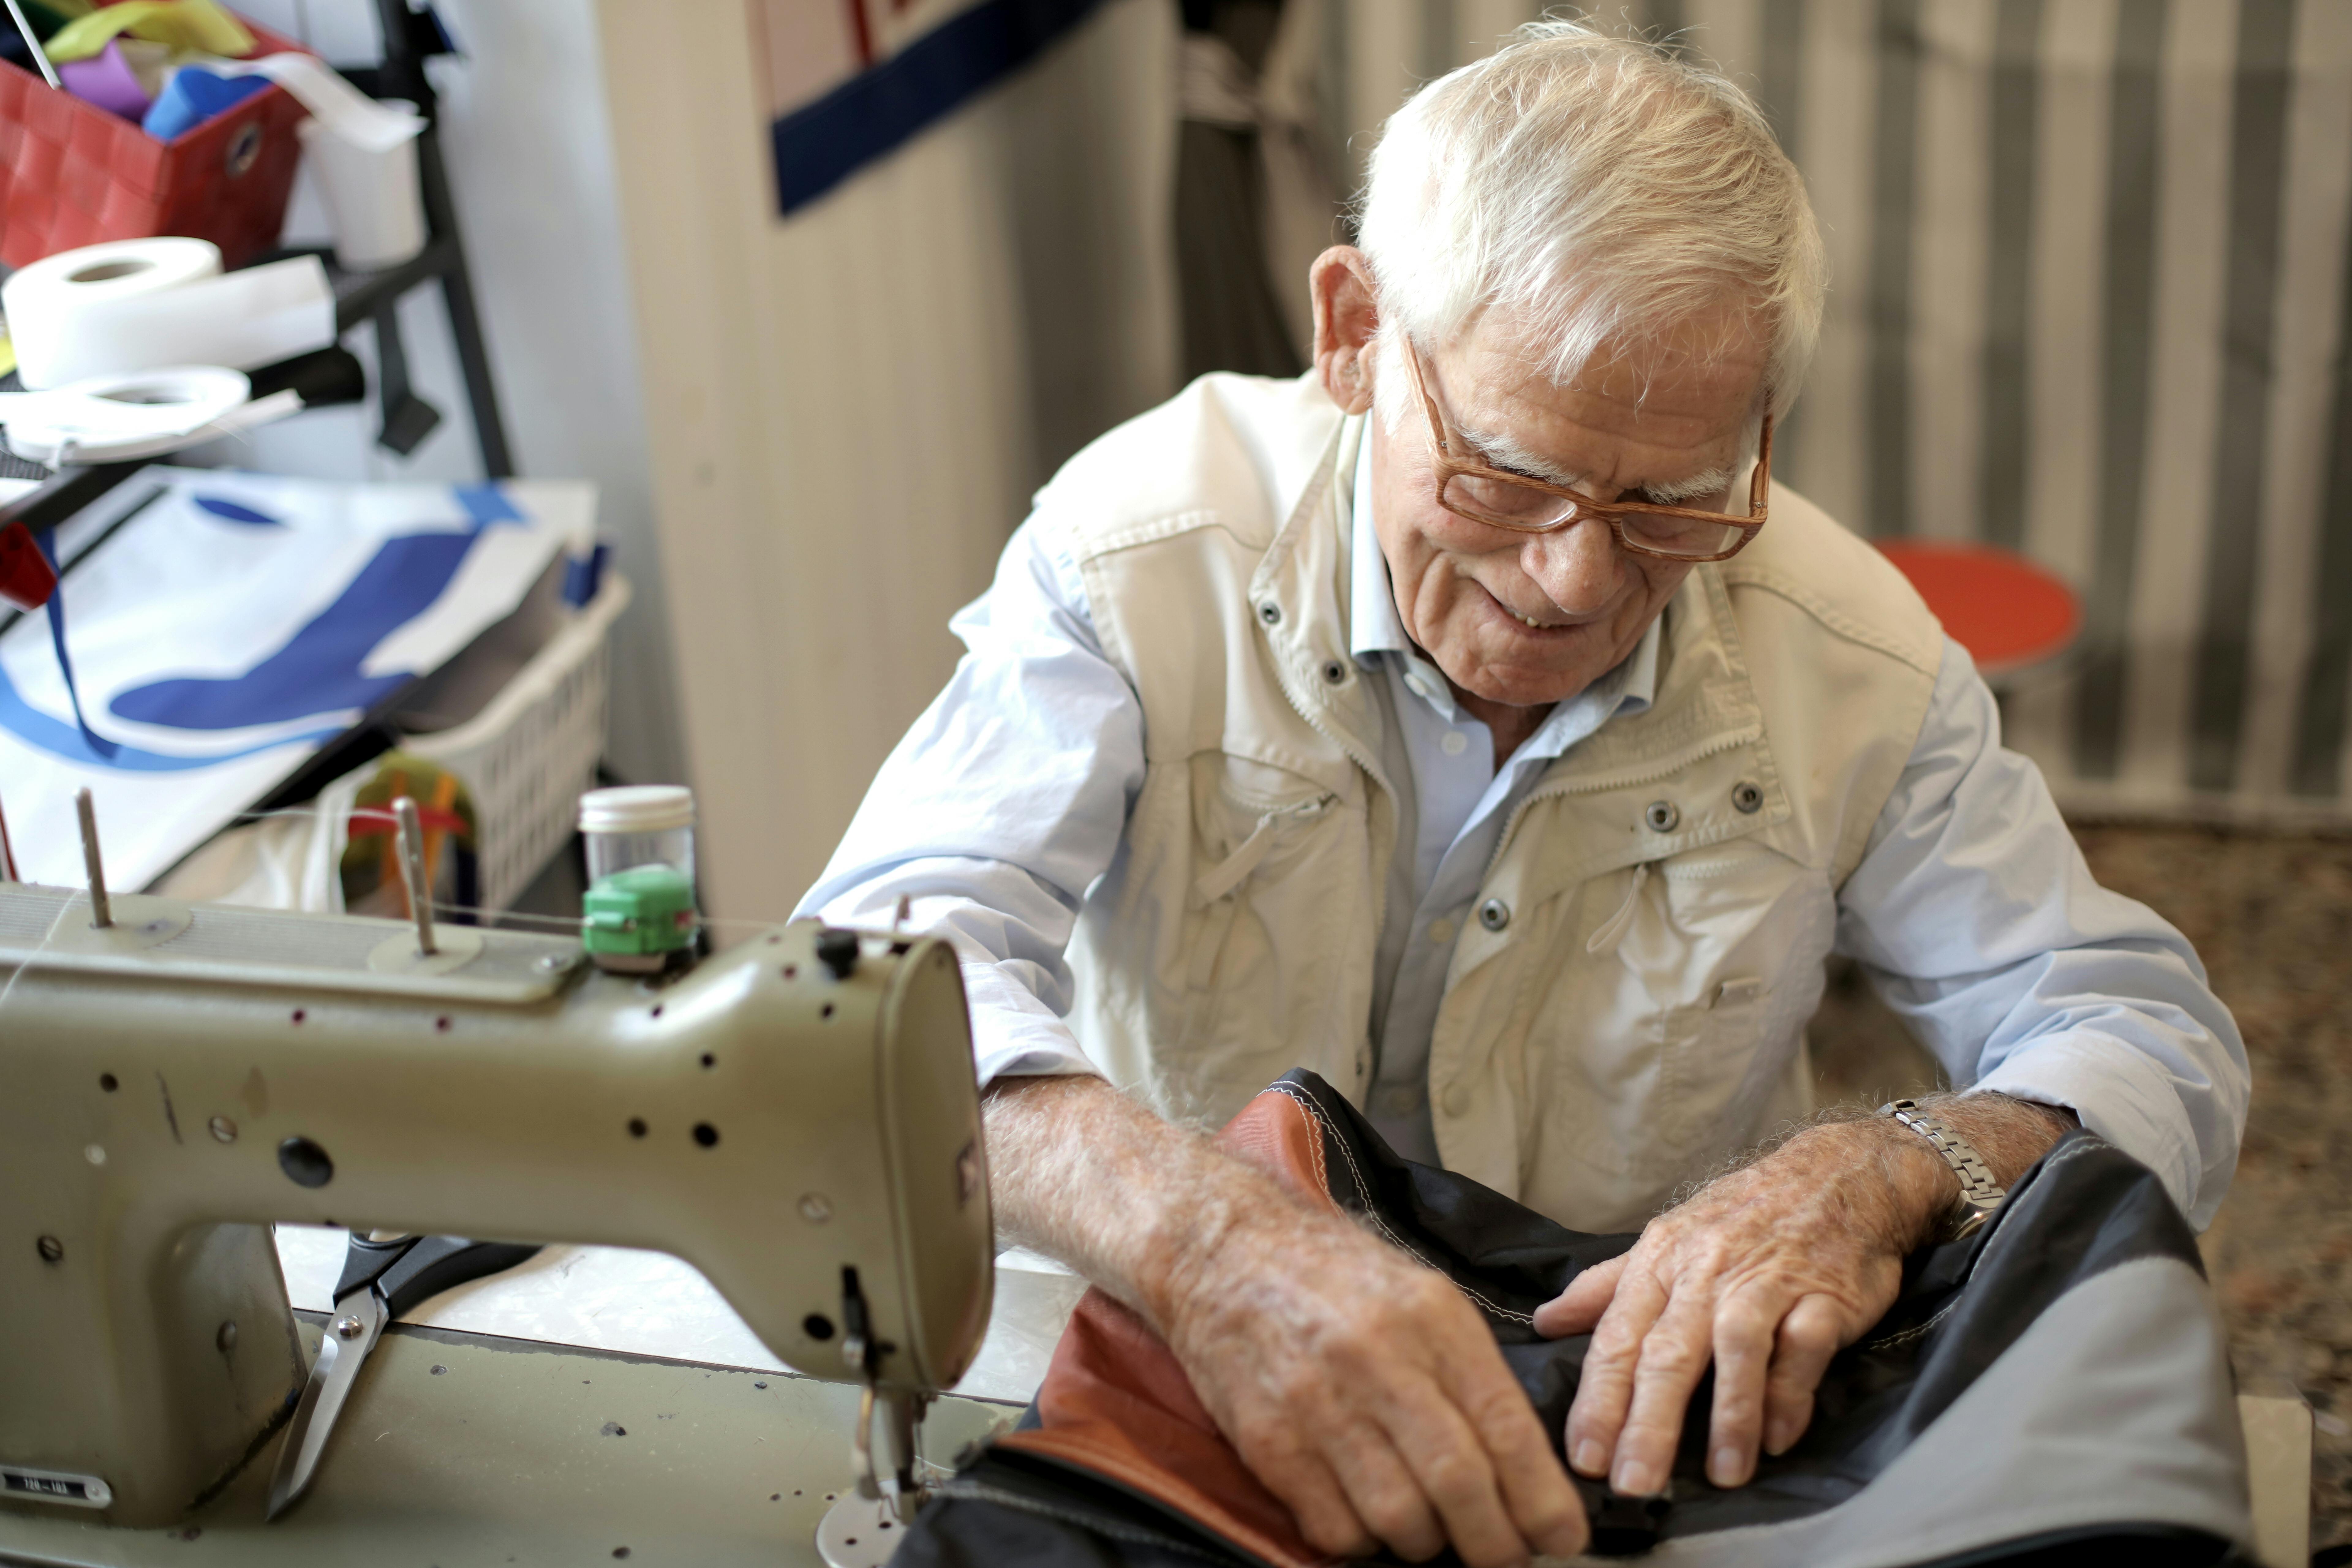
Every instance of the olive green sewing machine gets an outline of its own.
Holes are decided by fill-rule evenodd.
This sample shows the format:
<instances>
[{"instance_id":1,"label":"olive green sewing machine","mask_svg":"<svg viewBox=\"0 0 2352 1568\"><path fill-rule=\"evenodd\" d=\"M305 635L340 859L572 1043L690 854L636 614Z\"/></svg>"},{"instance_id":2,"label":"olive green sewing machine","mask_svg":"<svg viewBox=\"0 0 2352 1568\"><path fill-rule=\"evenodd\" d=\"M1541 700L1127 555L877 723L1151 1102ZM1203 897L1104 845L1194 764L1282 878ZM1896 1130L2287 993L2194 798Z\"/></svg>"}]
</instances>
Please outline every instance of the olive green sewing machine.
<instances>
[{"instance_id":1,"label":"olive green sewing machine","mask_svg":"<svg viewBox=\"0 0 2352 1568\"><path fill-rule=\"evenodd\" d=\"M937 1395L971 1363L991 1312L992 1233L966 1016L955 955L943 942L791 925L670 977L598 973L569 939L106 896L89 891L0 882L0 1562L98 1563L643 1561L816 1563L818 1521L866 1474L868 1536L895 1528L919 1483L918 1442L943 1460L1003 1421L1004 1409ZM299 1502L266 1522L270 1481L323 1332L357 1331L289 1310L268 1225L280 1220L399 1232L661 1249L694 1264L799 1378L394 1325L364 1363ZM877 1405L887 1462L866 1458Z\"/></svg>"}]
</instances>

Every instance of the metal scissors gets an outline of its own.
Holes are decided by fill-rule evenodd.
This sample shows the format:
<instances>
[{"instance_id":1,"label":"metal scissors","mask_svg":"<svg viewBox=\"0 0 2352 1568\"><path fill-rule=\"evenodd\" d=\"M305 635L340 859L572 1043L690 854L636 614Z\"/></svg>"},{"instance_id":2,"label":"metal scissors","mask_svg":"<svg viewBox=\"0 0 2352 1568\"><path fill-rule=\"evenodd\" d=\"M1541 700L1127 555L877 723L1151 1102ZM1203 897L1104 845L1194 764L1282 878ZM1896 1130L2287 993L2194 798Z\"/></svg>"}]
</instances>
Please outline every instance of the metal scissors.
<instances>
[{"instance_id":1,"label":"metal scissors","mask_svg":"<svg viewBox=\"0 0 2352 1568\"><path fill-rule=\"evenodd\" d=\"M387 1324L444 1289L511 1268L538 1253L537 1246L474 1241L465 1237L409 1236L376 1242L354 1231L334 1296L333 1314L293 1416L271 1481L267 1517L273 1520L302 1495L361 1369Z\"/></svg>"}]
</instances>

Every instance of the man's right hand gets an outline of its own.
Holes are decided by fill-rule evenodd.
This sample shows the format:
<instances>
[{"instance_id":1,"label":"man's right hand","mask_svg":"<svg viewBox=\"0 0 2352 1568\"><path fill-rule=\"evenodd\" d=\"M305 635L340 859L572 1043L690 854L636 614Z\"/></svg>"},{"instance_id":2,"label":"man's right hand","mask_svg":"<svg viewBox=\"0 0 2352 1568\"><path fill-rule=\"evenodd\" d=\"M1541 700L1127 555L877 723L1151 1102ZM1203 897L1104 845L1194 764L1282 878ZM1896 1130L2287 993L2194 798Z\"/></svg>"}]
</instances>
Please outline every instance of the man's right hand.
<instances>
[{"instance_id":1,"label":"man's right hand","mask_svg":"<svg viewBox=\"0 0 2352 1568\"><path fill-rule=\"evenodd\" d=\"M1209 1412L1251 1470L1292 1510L1308 1542L1330 1553L1363 1554L1381 1542L1410 1561L1426 1560L1450 1543L1471 1568L1521 1563L1533 1552L1572 1556L1588 1540L1580 1501L1480 1316L1448 1280L1332 1213L1305 1205L1263 1173L1154 1116L1098 1079L1053 1079L993 1084L987 1101L991 1173L1001 1231L1068 1262L1144 1315L1169 1342Z\"/></svg>"}]
</instances>

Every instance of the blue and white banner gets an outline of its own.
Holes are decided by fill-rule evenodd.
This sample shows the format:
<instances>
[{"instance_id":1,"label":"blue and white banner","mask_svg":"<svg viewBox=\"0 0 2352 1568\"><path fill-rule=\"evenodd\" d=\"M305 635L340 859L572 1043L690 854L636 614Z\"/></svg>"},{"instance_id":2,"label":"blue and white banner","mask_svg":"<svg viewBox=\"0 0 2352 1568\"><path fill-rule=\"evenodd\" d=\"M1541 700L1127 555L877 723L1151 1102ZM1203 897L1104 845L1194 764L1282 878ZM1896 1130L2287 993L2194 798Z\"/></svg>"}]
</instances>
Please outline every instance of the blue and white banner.
<instances>
[{"instance_id":1,"label":"blue and white banner","mask_svg":"<svg viewBox=\"0 0 2352 1568\"><path fill-rule=\"evenodd\" d=\"M82 879L74 795L87 785L96 797L110 884L126 891L148 883L419 676L435 670L518 605L561 551L579 555L593 546L593 490L582 484L344 485L218 471L159 468L58 532L58 552L69 564L56 598L0 633L0 798L21 874L28 880L71 885ZM83 559L77 552L117 520L125 521Z\"/></svg>"},{"instance_id":2,"label":"blue and white banner","mask_svg":"<svg viewBox=\"0 0 2352 1568\"><path fill-rule=\"evenodd\" d=\"M761 72L771 120L779 212L786 216L823 196L865 165L885 156L1026 64L1093 10L1100 0L748 0L755 60Z\"/></svg>"}]
</instances>

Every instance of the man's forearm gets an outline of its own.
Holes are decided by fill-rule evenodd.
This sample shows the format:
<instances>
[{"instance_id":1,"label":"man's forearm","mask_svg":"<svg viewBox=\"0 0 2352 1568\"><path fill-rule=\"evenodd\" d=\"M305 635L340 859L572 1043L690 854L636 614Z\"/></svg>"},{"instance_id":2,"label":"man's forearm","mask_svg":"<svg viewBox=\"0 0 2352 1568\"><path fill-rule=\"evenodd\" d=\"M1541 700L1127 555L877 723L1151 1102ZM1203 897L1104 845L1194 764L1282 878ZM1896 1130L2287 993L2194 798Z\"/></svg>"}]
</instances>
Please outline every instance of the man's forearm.
<instances>
[{"instance_id":1,"label":"man's forearm","mask_svg":"<svg viewBox=\"0 0 2352 1568\"><path fill-rule=\"evenodd\" d=\"M997 1226L1002 1237L1060 1259L1127 1303L1164 1333L1177 1302L1203 1262L1239 1228L1278 1213L1303 1218L1309 1212L1266 1174L1234 1158L1200 1133L1170 1124L1098 1078L1074 1077L1000 1079L987 1090L983 1109Z\"/></svg>"}]
</instances>

